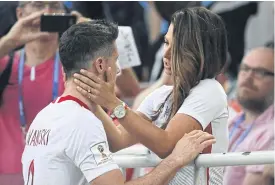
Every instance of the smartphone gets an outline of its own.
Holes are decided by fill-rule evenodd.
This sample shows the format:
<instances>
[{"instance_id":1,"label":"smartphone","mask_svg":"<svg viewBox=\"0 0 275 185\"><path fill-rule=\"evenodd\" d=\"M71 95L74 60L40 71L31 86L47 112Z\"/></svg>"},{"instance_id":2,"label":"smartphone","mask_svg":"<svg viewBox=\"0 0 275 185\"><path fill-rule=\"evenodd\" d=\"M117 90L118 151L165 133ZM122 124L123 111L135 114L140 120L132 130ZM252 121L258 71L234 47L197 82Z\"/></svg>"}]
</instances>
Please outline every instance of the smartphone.
<instances>
[{"instance_id":1,"label":"smartphone","mask_svg":"<svg viewBox=\"0 0 275 185\"><path fill-rule=\"evenodd\" d=\"M45 14L41 16L40 30L43 32L55 32L62 33L66 31L69 27L75 24L77 19L76 16L69 14Z\"/></svg>"}]
</instances>

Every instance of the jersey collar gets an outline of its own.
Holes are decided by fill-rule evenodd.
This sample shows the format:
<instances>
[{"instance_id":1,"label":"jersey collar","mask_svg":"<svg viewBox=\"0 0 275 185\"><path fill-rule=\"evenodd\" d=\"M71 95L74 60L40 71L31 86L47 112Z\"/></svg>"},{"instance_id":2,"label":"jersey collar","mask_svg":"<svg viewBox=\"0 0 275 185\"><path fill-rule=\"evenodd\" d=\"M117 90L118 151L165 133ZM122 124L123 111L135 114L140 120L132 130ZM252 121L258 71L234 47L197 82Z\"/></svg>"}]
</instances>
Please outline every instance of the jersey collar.
<instances>
[{"instance_id":1,"label":"jersey collar","mask_svg":"<svg viewBox=\"0 0 275 185\"><path fill-rule=\"evenodd\" d=\"M88 104L86 104L77 98L73 96L69 95L61 97L57 99L52 103L59 103L70 100L75 102L77 103L81 106L87 109L88 110L90 110L88 106L86 105Z\"/></svg>"}]
</instances>

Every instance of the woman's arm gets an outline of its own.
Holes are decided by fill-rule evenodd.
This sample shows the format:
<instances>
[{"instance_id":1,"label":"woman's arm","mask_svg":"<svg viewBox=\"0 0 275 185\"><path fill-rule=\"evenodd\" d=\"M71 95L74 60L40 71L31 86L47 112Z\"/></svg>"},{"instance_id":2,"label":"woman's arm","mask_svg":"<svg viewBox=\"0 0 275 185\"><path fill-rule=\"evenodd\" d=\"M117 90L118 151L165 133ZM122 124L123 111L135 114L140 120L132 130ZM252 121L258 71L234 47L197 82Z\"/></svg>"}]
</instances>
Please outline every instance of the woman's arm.
<instances>
[{"instance_id":1,"label":"woman's arm","mask_svg":"<svg viewBox=\"0 0 275 185\"><path fill-rule=\"evenodd\" d=\"M191 132L193 130L202 130L201 124L191 117L184 114L176 114L168 124L167 129L163 130L159 128L130 109L128 109L125 117L119 120L120 124L130 133L137 138L139 138L140 143L141 143L147 147L155 153L161 158L165 158L171 153L179 139L183 137L187 133ZM114 104L109 107L111 111L117 106L121 104L118 100L117 104Z\"/></svg>"},{"instance_id":2,"label":"woman's arm","mask_svg":"<svg viewBox=\"0 0 275 185\"><path fill-rule=\"evenodd\" d=\"M116 126L112 120L100 106L97 106L97 108L95 112L96 117L102 121L107 137L111 153L112 152L116 152L122 149L126 148L135 144L139 142L138 141L134 136L130 134L124 129L122 125Z\"/></svg>"}]
</instances>

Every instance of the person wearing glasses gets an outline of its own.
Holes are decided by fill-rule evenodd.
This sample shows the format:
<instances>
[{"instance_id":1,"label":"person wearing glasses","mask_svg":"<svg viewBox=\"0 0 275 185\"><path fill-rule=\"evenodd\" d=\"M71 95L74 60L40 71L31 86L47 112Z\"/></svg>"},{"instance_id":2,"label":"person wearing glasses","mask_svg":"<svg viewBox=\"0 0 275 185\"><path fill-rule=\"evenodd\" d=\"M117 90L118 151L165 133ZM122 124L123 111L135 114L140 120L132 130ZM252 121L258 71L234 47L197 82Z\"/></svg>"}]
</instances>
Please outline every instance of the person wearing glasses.
<instances>
[{"instance_id":1,"label":"person wearing glasses","mask_svg":"<svg viewBox=\"0 0 275 185\"><path fill-rule=\"evenodd\" d=\"M263 47L254 49L245 56L240 66L238 75L237 86L237 100L242 108L242 112L233 119L229 124L229 137L230 141L229 148L229 152L244 152L249 151L274 150L274 50L271 48ZM224 185L265 185L265 178L264 173L265 169L265 165L255 165L251 166L246 166L227 167L225 173Z\"/></svg>"},{"instance_id":2,"label":"person wearing glasses","mask_svg":"<svg viewBox=\"0 0 275 185\"><path fill-rule=\"evenodd\" d=\"M20 1L16 10L16 13L18 21L12 27L9 32L0 39L0 101L1 99L0 111L0 174L10 174L21 173L22 169L21 162L21 157L25 143L25 134L36 114L50 102L62 93L64 89L63 77L58 52L58 33L52 33L40 32L40 18L43 13L64 13L65 10L62 2L49 2L27 1ZM20 51L14 51L14 49L24 46Z\"/></svg>"}]
</instances>

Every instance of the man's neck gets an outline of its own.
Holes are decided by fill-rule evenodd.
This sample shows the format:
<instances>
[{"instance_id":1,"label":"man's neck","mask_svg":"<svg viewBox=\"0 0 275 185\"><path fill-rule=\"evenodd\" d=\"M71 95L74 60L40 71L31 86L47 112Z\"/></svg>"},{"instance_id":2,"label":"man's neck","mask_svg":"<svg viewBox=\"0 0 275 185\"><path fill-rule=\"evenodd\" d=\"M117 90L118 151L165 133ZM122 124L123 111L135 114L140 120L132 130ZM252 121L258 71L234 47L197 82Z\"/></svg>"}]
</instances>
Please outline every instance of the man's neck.
<instances>
[{"instance_id":1,"label":"man's neck","mask_svg":"<svg viewBox=\"0 0 275 185\"><path fill-rule=\"evenodd\" d=\"M93 112L95 111L96 107L97 106L88 99L81 94L76 90L76 85L71 82L66 82L64 93L61 96L61 97L70 95L78 99L87 105L89 109Z\"/></svg>"},{"instance_id":2,"label":"man's neck","mask_svg":"<svg viewBox=\"0 0 275 185\"><path fill-rule=\"evenodd\" d=\"M55 55L56 52L58 48L58 41L45 41L45 42L38 40L36 40L25 45L24 50L25 48L25 54L26 60L25 64L32 67L40 64L46 61Z\"/></svg>"}]
</instances>

